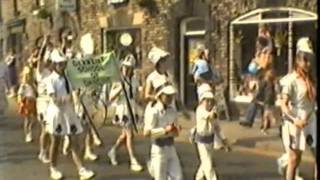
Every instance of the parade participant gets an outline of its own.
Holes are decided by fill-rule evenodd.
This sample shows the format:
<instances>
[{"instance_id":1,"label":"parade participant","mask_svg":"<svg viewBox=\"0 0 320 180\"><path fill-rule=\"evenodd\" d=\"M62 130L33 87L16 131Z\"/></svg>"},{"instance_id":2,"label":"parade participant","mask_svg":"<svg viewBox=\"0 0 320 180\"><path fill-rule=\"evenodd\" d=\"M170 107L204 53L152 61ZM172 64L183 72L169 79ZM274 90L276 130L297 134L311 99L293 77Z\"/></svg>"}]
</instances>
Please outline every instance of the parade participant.
<instances>
[{"instance_id":1,"label":"parade participant","mask_svg":"<svg viewBox=\"0 0 320 180\"><path fill-rule=\"evenodd\" d=\"M214 136L218 136L222 141L223 145L227 148L229 148L226 138L221 134L221 130L220 126L218 122L214 100L214 95L208 84L204 84L199 87L199 104L196 110L196 133L195 140L197 144L198 152L201 163L196 174L195 179L200 180L204 178L208 180L216 180L217 178L215 171L212 166L212 157L211 153L213 149Z\"/></svg>"},{"instance_id":2,"label":"parade participant","mask_svg":"<svg viewBox=\"0 0 320 180\"><path fill-rule=\"evenodd\" d=\"M73 160L77 168L80 179L89 179L94 176L94 172L85 168L79 156L80 150L78 143L78 135L83 132L83 128L79 119L74 111L74 107L72 103L72 99L71 95L72 89L70 85L64 72L66 65L66 58L63 57L57 49L54 49L51 54L51 59L54 64L54 69L49 77L47 85L47 92L51 99L47 109L47 113L51 115L45 118L46 124L45 129L51 136L50 155L50 177L53 179L62 179L63 177L62 173L57 170L57 164L58 150L61 137L68 136L70 137L70 147Z\"/></svg>"},{"instance_id":3,"label":"parade participant","mask_svg":"<svg viewBox=\"0 0 320 180\"><path fill-rule=\"evenodd\" d=\"M5 63L5 62L2 61L2 59L0 59L0 115L4 115L5 112L8 106L8 102L7 100L6 93L8 89L8 82L9 84L8 73L9 75L8 69Z\"/></svg>"},{"instance_id":4,"label":"parade participant","mask_svg":"<svg viewBox=\"0 0 320 180\"><path fill-rule=\"evenodd\" d=\"M22 72L21 78L21 82L20 86L18 90L18 95L19 113L24 119L24 124L25 142L27 142L28 143L32 141L32 129L36 115L36 93L34 81L32 77L32 72L29 67L25 66Z\"/></svg>"},{"instance_id":5,"label":"parade participant","mask_svg":"<svg viewBox=\"0 0 320 180\"><path fill-rule=\"evenodd\" d=\"M164 84L166 82L171 82L168 75L167 70L168 69L167 64L167 60L169 56L169 53L163 50L156 47L153 47L150 51L148 55L149 61L150 59L156 69L150 73L147 77L146 81L145 94L145 98L148 102L149 101L155 100L155 94L156 88L160 85Z\"/></svg>"},{"instance_id":6,"label":"parade participant","mask_svg":"<svg viewBox=\"0 0 320 180\"><path fill-rule=\"evenodd\" d=\"M289 157L286 173L286 179L291 180L295 179L297 169L301 161L302 154L307 144L309 144L314 155L316 151L315 146L316 142L315 109L315 99L316 95L315 86L315 82L311 74L311 63L313 56L313 52L306 38L300 38L297 44L297 53L294 70L289 74L287 76L282 91L282 101L281 108L284 118L284 122L282 130L282 137L284 145Z\"/></svg>"},{"instance_id":7,"label":"parade participant","mask_svg":"<svg viewBox=\"0 0 320 180\"><path fill-rule=\"evenodd\" d=\"M38 57L36 73L37 91L37 109L38 119L40 123L41 127L41 131L39 141L40 151L38 156L39 160L43 163L49 163L50 161L48 157L49 141L49 136L47 132L45 130L45 119L48 105L50 101L46 90L47 86L48 77L49 77L52 71L52 65L50 56L51 50L51 45L47 44L47 40L45 40L43 46L48 46L50 47L45 47L44 57Z\"/></svg>"},{"instance_id":8,"label":"parade participant","mask_svg":"<svg viewBox=\"0 0 320 180\"><path fill-rule=\"evenodd\" d=\"M172 85L164 84L158 88L155 98L158 100L149 103L146 108L144 118L144 135L151 138L152 142L150 154L151 160L148 165L149 172L152 177L156 180L163 180L167 179L178 180L183 180L181 166L174 144L174 138L179 135L180 128L178 128L177 117L177 111L171 106L176 90Z\"/></svg>"},{"instance_id":9,"label":"parade participant","mask_svg":"<svg viewBox=\"0 0 320 180\"><path fill-rule=\"evenodd\" d=\"M119 82L117 82L112 85L110 93L109 101L115 103L116 109L114 122L122 127L122 133L118 138L116 142L108 153L108 157L109 157L112 165L117 165L118 163L116 159L116 151L122 143L125 143L129 154L130 160L130 169L133 171L142 171L143 169L139 162L137 160L134 154L134 137L131 117L130 114L124 92L122 88L122 84ZM132 108L134 114L136 113L135 108L135 104L136 104L134 99L136 95L139 85L137 81L133 76L133 71L135 64L135 58L132 56L126 56L126 57L121 64L121 74L123 78L124 86L125 90L128 95L130 104ZM136 119L139 117L135 114Z\"/></svg>"}]
</instances>

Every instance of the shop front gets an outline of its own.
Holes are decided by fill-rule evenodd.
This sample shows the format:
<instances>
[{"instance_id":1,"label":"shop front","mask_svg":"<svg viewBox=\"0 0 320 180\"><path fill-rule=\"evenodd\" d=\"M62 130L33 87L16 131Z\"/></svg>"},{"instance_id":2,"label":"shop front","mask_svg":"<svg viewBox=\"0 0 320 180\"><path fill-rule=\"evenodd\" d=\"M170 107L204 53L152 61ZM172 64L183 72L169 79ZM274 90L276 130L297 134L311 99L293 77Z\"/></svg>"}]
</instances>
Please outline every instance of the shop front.
<instances>
[{"instance_id":1,"label":"shop front","mask_svg":"<svg viewBox=\"0 0 320 180\"><path fill-rule=\"evenodd\" d=\"M257 9L243 15L231 21L229 28L229 70L228 74L229 96L230 101L242 103L247 103L251 101L252 96L243 92L245 81L243 77L248 73L248 66L255 53L255 42L258 35L258 30L259 24L267 24L269 27L274 49L273 58L274 68L277 78L280 78L292 70L294 63L296 48L296 43L299 38L304 37L309 37L312 42L313 48L316 54L316 41L317 29L316 25L317 17L315 13L293 8L281 7L276 8L271 8Z\"/></svg>"}]
</instances>

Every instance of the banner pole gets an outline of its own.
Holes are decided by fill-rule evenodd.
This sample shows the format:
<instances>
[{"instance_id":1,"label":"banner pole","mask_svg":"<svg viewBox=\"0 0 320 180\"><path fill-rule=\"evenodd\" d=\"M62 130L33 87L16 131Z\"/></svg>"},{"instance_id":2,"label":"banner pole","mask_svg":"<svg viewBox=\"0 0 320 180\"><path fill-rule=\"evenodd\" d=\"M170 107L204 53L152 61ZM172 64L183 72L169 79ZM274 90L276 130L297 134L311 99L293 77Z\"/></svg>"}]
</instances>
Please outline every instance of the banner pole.
<instances>
[{"instance_id":1,"label":"banner pole","mask_svg":"<svg viewBox=\"0 0 320 180\"><path fill-rule=\"evenodd\" d=\"M131 106L128 96L126 89L125 91L125 86L123 80L119 67L118 62L116 62L117 66L117 71L119 75L120 80L122 88L122 90L124 93L126 101L127 106L129 110L130 118L131 121L133 125L135 132L138 133L137 124L136 126L135 116L133 114L132 106ZM117 56L116 60L119 61L120 57L121 51L120 51Z\"/></svg>"}]
</instances>

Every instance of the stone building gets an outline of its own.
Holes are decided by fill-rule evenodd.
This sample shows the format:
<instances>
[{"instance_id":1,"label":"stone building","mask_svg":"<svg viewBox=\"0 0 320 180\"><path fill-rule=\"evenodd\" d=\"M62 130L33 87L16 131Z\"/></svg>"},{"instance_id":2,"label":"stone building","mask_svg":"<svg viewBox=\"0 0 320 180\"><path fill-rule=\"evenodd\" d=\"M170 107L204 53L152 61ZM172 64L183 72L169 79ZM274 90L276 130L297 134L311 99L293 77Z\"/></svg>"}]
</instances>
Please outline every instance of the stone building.
<instances>
[{"instance_id":1,"label":"stone building","mask_svg":"<svg viewBox=\"0 0 320 180\"><path fill-rule=\"evenodd\" d=\"M62 29L69 28L79 37L83 34L89 32L93 35L97 54L110 49L123 50L119 41L122 34L126 32L132 36L134 42L129 48L137 57L143 78L149 72L152 67L146 56L153 45L168 50L171 54L171 70L179 89L179 94L183 103L190 107L195 106L195 92L190 70L194 59L194 51L197 46L203 44L210 50L212 63L223 74L227 98L232 102L237 93L237 87L240 82L238 78L247 65L249 60L253 55L254 48L253 44L257 34L257 27L260 22L270 23L274 33L279 30L278 38L284 41L278 58L282 63L284 71L288 71L292 63L294 44L299 36L310 36L315 45L316 36L317 0L188 0L11 0L1 0L0 20L2 28L0 39L2 43L2 49L7 49L13 47L19 52L28 52L41 36L47 32L57 33ZM294 30L288 32L289 27ZM301 29L308 26L307 30Z\"/></svg>"}]
</instances>

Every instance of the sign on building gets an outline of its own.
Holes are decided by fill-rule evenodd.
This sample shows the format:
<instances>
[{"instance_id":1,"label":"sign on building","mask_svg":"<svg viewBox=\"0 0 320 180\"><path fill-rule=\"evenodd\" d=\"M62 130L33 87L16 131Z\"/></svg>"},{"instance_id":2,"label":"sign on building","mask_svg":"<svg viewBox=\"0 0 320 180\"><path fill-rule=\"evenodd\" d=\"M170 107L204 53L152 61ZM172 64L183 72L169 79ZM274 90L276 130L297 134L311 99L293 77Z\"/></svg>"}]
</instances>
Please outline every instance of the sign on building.
<instances>
[{"instance_id":1,"label":"sign on building","mask_svg":"<svg viewBox=\"0 0 320 180\"><path fill-rule=\"evenodd\" d=\"M58 10L63 11L72 12L76 11L76 0L56 0L56 6Z\"/></svg>"}]
</instances>

